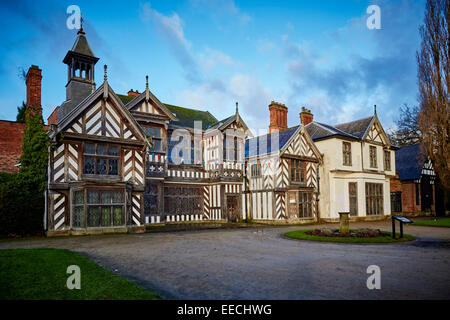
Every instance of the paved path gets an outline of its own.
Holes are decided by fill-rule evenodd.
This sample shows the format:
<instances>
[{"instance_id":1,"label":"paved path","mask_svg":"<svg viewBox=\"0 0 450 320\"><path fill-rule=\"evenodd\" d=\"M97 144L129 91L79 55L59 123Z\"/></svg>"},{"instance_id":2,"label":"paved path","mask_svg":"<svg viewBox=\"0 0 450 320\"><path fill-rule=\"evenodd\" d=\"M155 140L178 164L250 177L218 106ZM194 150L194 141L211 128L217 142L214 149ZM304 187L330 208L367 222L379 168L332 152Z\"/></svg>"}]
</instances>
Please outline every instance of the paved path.
<instances>
[{"instance_id":1,"label":"paved path","mask_svg":"<svg viewBox=\"0 0 450 320\"><path fill-rule=\"evenodd\" d=\"M450 299L450 228L440 228L405 226L405 232L419 237L418 241L408 243L367 245L361 244L334 244L292 240L281 237L284 232L305 227L273 227L167 233L123 235L73 237L32 240L0 241L0 249L45 247L66 248L81 253L103 266L122 275L144 287L153 289L162 296L169 299ZM368 290L366 286L367 277L366 268L374 264L381 268L381 290ZM389 230L390 222L374 222L370 223L352 223L352 227L369 226Z\"/></svg>"}]
</instances>

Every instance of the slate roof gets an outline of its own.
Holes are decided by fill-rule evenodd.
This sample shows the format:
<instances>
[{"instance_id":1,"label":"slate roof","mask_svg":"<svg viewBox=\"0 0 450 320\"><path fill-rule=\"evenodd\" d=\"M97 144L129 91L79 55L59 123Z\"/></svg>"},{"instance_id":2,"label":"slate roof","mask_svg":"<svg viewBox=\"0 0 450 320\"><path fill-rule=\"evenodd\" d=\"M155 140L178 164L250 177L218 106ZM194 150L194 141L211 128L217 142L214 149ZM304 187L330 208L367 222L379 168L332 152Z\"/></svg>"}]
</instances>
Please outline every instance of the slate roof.
<instances>
[{"instance_id":1,"label":"slate roof","mask_svg":"<svg viewBox=\"0 0 450 320\"><path fill-rule=\"evenodd\" d=\"M178 121L170 121L170 124L178 126L194 128L194 121L202 121L202 129L205 130L210 126L218 122L218 120L208 111L204 111L186 108L167 104L164 105L174 114Z\"/></svg>"},{"instance_id":2,"label":"slate roof","mask_svg":"<svg viewBox=\"0 0 450 320\"><path fill-rule=\"evenodd\" d=\"M335 125L334 127L347 133L355 136L361 139L364 135L373 118L373 116L347 123Z\"/></svg>"},{"instance_id":3,"label":"slate roof","mask_svg":"<svg viewBox=\"0 0 450 320\"><path fill-rule=\"evenodd\" d=\"M207 127L209 129L216 129L218 128L223 124L235 116L233 115L231 116L226 118L222 120L216 122L212 124Z\"/></svg>"},{"instance_id":4,"label":"slate roof","mask_svg":"<svg viewBox=\"0 0 450 320\"><path fill-rule=\"evenodd\" d=\"M85 55L94 57L94 55L90 47L84 34L83 33L79 33L75 42L71 50L71 51Z\"/></svg>"},{"instance_id":5,"label":"slate roof","mask_svg":"<svg viewBox=\"0 0 450 320\"><path fill-rule=\"evenodd\" d=\"M400 180L412 180L419 179L421 174L422 168L424 164L424 158L420 148L419 144L400 147L395 153L396 171L398 172Z\"/></svg>"},{"instance_id":6,"label":"slate roof","mask_svg":"<svg viewBox=\"0 0 450 320\"><path fill-rule=\"evenodd\" d=\"M326 138L334 137L335 136L339 136L348 138L353 139L357 139L357 137L353 135L342 130L340 130L335 127L321 123L316 122L312 122L305 126L305 127L308 133L312 139L314 141Z\"/></svg>"},{"instance_id":7,"label":"slate roof","mask_svg":"<svg viewBox=\"0 0 450 320\"><path fill-rule=\"evenodd\" d=\"M252 138L246 140L245 147L245 157L247 158L253 156L259 155L260 156L271 153L276 152L282 149L297 130L300 126L295 126L281 131L279 131L279 142L278 147L273 145L273 148L271 144L272 138L272 134L268 134ZM263 150L260 147L260 142L264 142L267 141L267 150Z\"/></svg>"},{"instance_id":8,"label":"slate roof","mask_svg":"<svg viewBox=\"0 0 450 320\"><path fill-rule=\"evenodd\" d=\"M90 61L94 62L95 63L100 59L94 56L94 54L90 47L84 34L79 32L73 46L71 50L68 51L64 59L63 60L64 63L69 64L70 62L71 57L76 56L80 56L86 58Z\"/></svg>"}]
</instances>

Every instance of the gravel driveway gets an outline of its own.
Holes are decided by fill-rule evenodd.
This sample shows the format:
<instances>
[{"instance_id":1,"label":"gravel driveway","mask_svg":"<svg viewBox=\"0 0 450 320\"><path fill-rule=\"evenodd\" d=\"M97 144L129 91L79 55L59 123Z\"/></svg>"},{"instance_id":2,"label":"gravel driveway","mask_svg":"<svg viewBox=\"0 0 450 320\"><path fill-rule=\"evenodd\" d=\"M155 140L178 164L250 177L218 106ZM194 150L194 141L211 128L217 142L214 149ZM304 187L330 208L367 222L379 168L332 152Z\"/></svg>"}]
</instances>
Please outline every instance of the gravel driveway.
<instances>
[{"instance_id":1,"label":"gravel driveway","mask_svg":"<svg viewBox=\"0 0 450 320\"><path fill-rule=\"evenodd\" d=\"M286 231L309 227L273 227L165 233L72 237L31 240L0 241L0 249L48 247L70 249L86 256L101 265L120 274L144 287L153 289L164 298L171 299L450 299L450 228L440 228L405 226L405 232L419 237L417 241L399 244L334 244L284 239L282 235ZM370 264L381 267L381 290L367 290L366 281L369 275L365 271ZM373 222L369 223L352 223L352 227L369 226L389 230L390 222Z\"/></svg>"}]
</instances>

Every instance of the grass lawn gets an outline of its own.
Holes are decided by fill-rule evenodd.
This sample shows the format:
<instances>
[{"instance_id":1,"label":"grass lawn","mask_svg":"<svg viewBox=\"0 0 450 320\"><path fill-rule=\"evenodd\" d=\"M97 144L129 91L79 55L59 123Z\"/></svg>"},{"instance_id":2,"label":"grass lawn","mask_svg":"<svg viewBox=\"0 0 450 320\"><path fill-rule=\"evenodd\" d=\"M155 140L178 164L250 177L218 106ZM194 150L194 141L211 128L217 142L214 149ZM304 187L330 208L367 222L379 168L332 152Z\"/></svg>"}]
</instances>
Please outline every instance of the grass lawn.
<instances>
[{"instance_id":1,"label":"grass lawn","mask_svg":"<svg viewBox=\"0 0 450 320\"><path fill-rule=\"evenodd\" d=\"M139 299L161 299L156 294L149 292L120 276L112 273L77 253L63 249L13 249L11 250L0 250L0 300L12 299L17 300L52 299L100 300ZM66 281L71 274L66 274L67 268L70 264L80 266L81 280L81 289L69 290L66 286Z\"/></svg>"},{"instance_id":2,"label":"grass lawn","mask_svg":"<svg viewBox=\"0 0 450 320\"><path fill-rule=\"evenodd\" d=\"M450 227L450 218L437 218L436 221L434 219L424 220L418 220L413 222L413 225L424 226L446 227Z\"/></svg>"},{"instance_id":3,"label":"grass lawn","mask_svg":"<svg viewBox=\"0 0 450 320\"><path fill-rule=\"evenodd\" d=\"M396 233L397 239L393 240L391 232L383 232L384 236L379 237L367 238L345 237L334 237L318 236L305 234L305 232L313 230L296 230L294 231L286 232L284 235L287 237L295 239L308 240L326 242L352 243L384 243L401 242L414 240L415 239L412 235L403 234L403 238L399 239L400 234Z\"/></svg>"}]
</instances>

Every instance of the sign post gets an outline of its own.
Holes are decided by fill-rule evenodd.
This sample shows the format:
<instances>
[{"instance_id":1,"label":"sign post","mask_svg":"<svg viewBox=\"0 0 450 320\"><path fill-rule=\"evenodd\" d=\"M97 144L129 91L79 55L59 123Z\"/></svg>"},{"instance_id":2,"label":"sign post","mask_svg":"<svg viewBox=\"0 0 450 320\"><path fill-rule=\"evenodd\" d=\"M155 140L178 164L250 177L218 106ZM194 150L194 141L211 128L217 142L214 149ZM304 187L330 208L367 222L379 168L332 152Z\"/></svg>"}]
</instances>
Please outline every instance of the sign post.
<instances>
[{"instance_id":1,"label":"sign post","mask_svg":"<svg viewBox=\"0 0 450 320\"><path fill-rule=\"evenodd\" d=\"M392 236L395 240L396 239L395 226L395 222L396 220L400 222L400 238L403 238L403 223L412 223L413 221L405 217L401 216L392 216Z\"/></svg>"}]
</instances>

